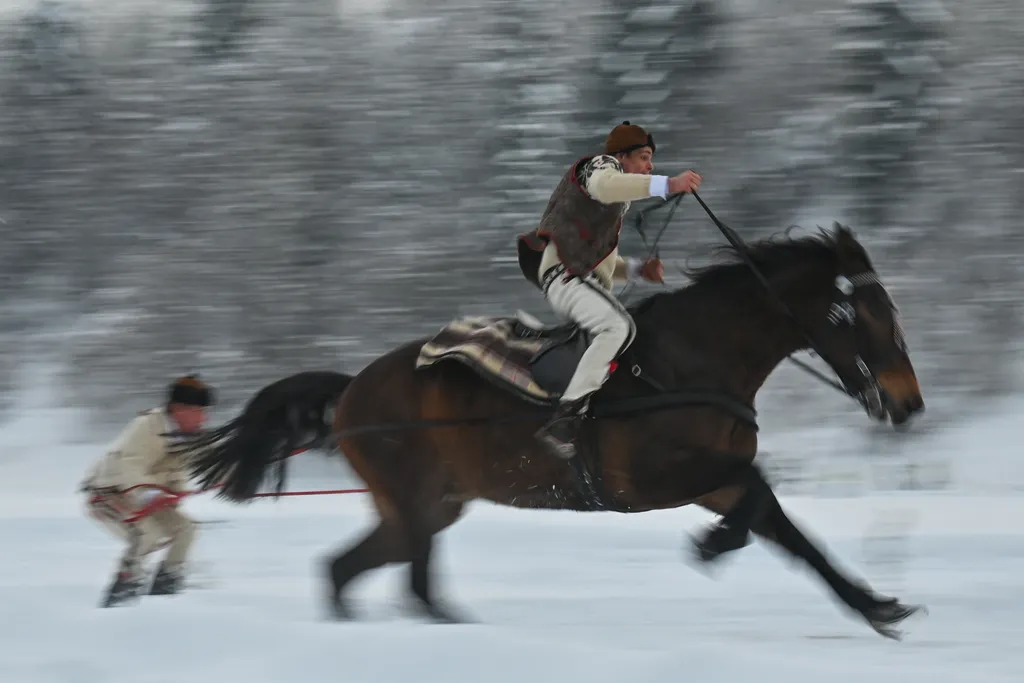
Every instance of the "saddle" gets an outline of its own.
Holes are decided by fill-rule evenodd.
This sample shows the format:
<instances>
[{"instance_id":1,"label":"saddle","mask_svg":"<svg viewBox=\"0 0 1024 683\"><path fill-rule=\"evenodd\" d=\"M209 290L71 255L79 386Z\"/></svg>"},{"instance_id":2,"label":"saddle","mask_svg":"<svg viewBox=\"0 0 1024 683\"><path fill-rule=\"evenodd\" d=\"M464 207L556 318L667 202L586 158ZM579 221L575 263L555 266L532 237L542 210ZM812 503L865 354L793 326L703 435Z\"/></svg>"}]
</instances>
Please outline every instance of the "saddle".
<instances>
[{"instance_id":1,"label":"saddle","mask_svg":"<svg viewBox=\"0 0 1024 683\"><path fill-rule=\"evenodd\" d=\"M467 317L454 320L444 327L421 348L415 367L424 368L446 359L463 363L527 400L547 405L554 403L566 388L591 340L587 332L575 324L546 325L520 310L514 317Z\"/></svg>"},{"instance_id":2,"label":"saddle","mask_svg":"<svg viewBox=\"0 0 1024 683\"><path fill-rule=\"evenodd\" d=\"M574 323L566 323L555 325L547 325L522 310L516 312L513 328L513 334L522 339L534 339L542 342L541 347L528 359L528 367L535 382L545 390L553 394L562 394L567 387L583 355L589 346L592 337L585 330Z\"/></svg>"}]
</instances>

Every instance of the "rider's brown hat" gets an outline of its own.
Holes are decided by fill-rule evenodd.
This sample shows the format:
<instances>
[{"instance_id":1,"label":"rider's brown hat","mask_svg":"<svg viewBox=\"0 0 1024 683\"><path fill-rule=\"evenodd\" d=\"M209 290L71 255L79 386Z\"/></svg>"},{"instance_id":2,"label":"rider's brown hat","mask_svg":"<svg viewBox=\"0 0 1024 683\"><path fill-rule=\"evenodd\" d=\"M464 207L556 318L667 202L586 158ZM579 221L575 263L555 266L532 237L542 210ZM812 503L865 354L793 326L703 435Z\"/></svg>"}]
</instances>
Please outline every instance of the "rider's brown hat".
<instances>
[{"instance_id":1,"label":"rider's brown hat","mask_svg":"<svg viewBox=\"0 0 1024 683\"><path fill-rule=\"evenodd\" d=\"M627 154L644 147L650 147L652 152L656 150L653 136L641 127L632 124L627 120L615 127L608 136L605 143L605 153L613 156L622 153Z\"/></svg>"}]
</instances>

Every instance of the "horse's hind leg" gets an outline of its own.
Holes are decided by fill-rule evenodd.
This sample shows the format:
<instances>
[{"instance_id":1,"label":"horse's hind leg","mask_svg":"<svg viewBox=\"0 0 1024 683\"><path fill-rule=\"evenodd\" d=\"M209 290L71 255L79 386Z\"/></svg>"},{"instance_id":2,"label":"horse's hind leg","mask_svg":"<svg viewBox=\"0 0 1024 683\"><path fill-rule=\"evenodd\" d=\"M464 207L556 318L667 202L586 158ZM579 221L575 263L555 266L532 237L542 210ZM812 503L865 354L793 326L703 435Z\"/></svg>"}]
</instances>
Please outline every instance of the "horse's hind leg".
<instances>
[{"instance_id":1,"label":"horse's hind leg","mask_svg":"<svg viewBox=\"0 0 1024 683\"><path fill-rule=\"evenodd\" d=\"M425 613L436 621L447 622L457 621L453 614L439 606L433 598L430 571L430 560L434 542L433 537L458 519L464 506L462 502L444 502L435 505L432 514L415 513L383 517L378 525L353 546L333 557L329 564L330 590L328 601L333 615L340 619L354 619L354 614L344 599L343 593L348 584L363 573L390 564L410 562L410 589Z\"/></svg>"},{"instance_id":2,"label":"horse's hind leg","mask_svg":"<svg viewBox=\"0 0 1024 683\"><path fill-rule=\"evenodd\" d=\"M439 502L426 511L421 510L406 517L410 554L410 589L424 614L440 623L458 623L465 620L438 602L434 593L433 577L431 569L431 558L435 543L435 535L456 521L461 514L464 504L460 502Z\"/></svg>"},{"instance_id":3,"label":"horse's hind leg","mask_svg":"<svg viewBox=\"0 0 1024 683\"><path fill-rule=\"evenodd\" d=\"M354 545L334 556L329 565L330 590L328 596L329 607L336 618L349 619L354 617L344 598L343 593L348 584L363 573L390 564L407 562L411 557L407 530L402 512L397 504L396 496L391 493L394 489L364 455L358 444L349 443L342 449L355 472L367 483L379 516L379 524Z\"/></svg>"},{"instance_id":4,"label":"horse's hind leg","mask_svg":"<svg viewBox=\"0 0 1024 683\"><path fill-rule=\"evenodd\" d=\"M392 563L407 561L409 554L404 530L394 519L382 518L379 524L351 548L334 556L329 564L329 574L331 587L328 597L328 603L334 617L341 619L352 619L354 615L342 594L347 585L362 573Z\"/></svg>"}]
</instances>

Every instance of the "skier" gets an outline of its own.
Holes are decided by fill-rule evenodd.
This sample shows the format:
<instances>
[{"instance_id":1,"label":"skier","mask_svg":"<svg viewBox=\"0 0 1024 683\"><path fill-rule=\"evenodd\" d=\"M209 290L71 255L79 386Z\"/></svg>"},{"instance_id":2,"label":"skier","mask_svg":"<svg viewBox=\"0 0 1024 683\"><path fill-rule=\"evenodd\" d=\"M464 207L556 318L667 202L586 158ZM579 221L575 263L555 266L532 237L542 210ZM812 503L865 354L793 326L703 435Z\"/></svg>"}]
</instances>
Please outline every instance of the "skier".
<instances>
[{"instance_id":1,"label":"skier","mask_svg":"<svg viewBox=\"0 0 1024 683\"><path fill-rule=\"evenodd\" d=\"M183 587L186 562L196 534L196 523L179 509L180 496L188 491L188 472L185 460L170 451L175 433L197 433L205 425L207 408L214 403L214 391L194 374L177 379L169 385L166 405L139 413L122 431L104 456L90 468L82 487L87 496L87 512L108 530L127 543L114 578L101 603L101 607L112 607L137 598L143 590L143 560L150 554L164 547L168 548L165 558L158 568L149 590L149 595L168 595L178 593Z\"/></svg>"}]
</instances>

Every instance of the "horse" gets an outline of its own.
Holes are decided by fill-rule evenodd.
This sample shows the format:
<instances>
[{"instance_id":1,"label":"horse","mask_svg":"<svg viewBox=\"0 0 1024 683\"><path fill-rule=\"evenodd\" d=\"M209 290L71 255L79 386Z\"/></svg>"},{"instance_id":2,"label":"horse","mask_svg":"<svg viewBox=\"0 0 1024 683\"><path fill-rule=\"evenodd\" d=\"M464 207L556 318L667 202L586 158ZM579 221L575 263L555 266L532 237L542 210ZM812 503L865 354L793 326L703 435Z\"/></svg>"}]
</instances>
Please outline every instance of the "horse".
<instances>
[{"instance_id":1,"label":"horse","mask_svg":"<svg viewBox=\"0 0 1024 683\"><path fill-rule=\"evenodd\" d=\"M835 223L830 230L795 238L789 235L718 248L726 259L687 271L691 281L681 288L662 290L629 307L638 332L593 400L580 431L578 454L569 464L547 453L533 434L550 413L586 345L586 334L572 324L545 326L528 316L455 319L434 336L412 340L377 357L353 377L335 404L333 430L338 448L368 488L378 519L371 532L326 560L327 605L334 619L355 619L345 588L358 576L386 565L407 564L414 608L439 623L462 622L461 614L436 596L431 571L437 535L462 517L466 503L478 499L509 507L634 513L696 504L721 517L691 543L698 566L708 566L749 544L753 533L807 564L849 610L885 638L901 639L901 622L926 608L876 593L864 582L848 577L787 516L757 462L756 394L780 362L799 350L812 349L837 375L841 389L857 399L870 418L900 428L925 407L895 306L865 250L848 227ZM206 485L225 484L217 496L236 502L249 501L270 474L267 458L230 448L190 454L192 473Z\"/></svg>"}]
</instances>

